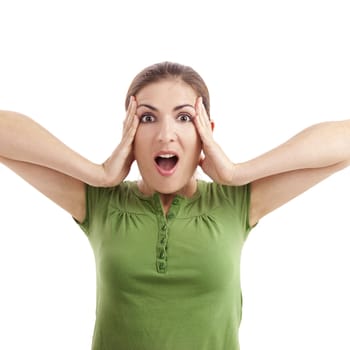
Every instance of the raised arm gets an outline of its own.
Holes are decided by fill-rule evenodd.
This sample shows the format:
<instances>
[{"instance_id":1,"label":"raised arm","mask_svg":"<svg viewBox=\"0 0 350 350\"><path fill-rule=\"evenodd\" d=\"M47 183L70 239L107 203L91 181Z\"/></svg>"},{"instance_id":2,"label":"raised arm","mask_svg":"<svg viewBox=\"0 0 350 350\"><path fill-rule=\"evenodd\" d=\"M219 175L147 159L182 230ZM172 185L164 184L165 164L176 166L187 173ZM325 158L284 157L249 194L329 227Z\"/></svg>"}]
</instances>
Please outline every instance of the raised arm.
<instances>
[{"instance_id":1,"label":"raised arm","mask_svg":"<svg viewBox=\"0 0 350 350\"><path fill-rule=\"evenodd\" d=\"M7 111L0 111L0 156L12 160L30 163L52 169L75 178L92 185L103 185L104 174L102 166L93 163L73 151L48 131L29 117L18 113Z\"/></svg>"},{"instance_id":2,"label":"raised arm","mask_svg":"<svg viewBox=\"0 0 350 350\"><path fill-rule=\"evenodd\" d=\"M314 125L302 131L278 147L242 165L252 177L251 188L250 222L252 226L264 216L307 190L336 172L345 168L350 164L350 120L333 122L326 122Z\"/></svg>"},{"instance_id":3,"label":"raised arm","mask_svg":"<svg viewBox=\"0 0 350 350\"><path fill-rule=\"evenodd\" d=\"M133 160L132 145L139 119L135 116L135 102L132 98L124 124L122 140L109 158L102 164L94 164L69 148L48 131L29 117L13 112L0 111L0 161L49 198L73 215L79 221L83 221L85 214L85 183L95 186L114 186L121 182L128 173Z\"/></svg>"},{"instance_id":4,"label":"raised arm","mask_svg":"<svg viewBox=\"0 0 350 350\"><path fill-rule=\"evenodd\" d=\"M262 155L246 162L239 164L233 166L233 177L232 182L239 181L243 183L248 183L259 179L278 174L297 170L323 168L350 161L350 120L344 120L342 121L324 122L308 127L281 145Z\"/></svg>"},{"instance_id":5,"label":"raised arm","mask_svg":"<svg viewBox=\"0 0 350 350\"><path fill-rule=\"evenodd\" d=\"M131 98L124 125L122 140L116 149L108 159L102 164L96 164L83 157L71 149L40 125L30 118L19 113L6 111L0 111L0 157L30 163L48 168L70 176L83 182L95 186L112 186L121 182L125 177L129 171L133 159L132 148L133 139L138 125L138 119L135 114L136 106L135 100Z\"/></svg>"},{"instance_id":6,"label":"raised arm","mask_svg":"<svg viewBox=\"0 0 350 350\"><path fill-rule=\"evenodd\" d=\"M207 115L201 99L199 98L196 105L197 114L193 120L202 141L202 146L204 155L201 160L200 164L204 172L215 181L222 184L231 185L243 185L270 176L287 172L304 169L312 169L328 167L336 164L346 162L350 160L350 120L326 122L316 124L305 129L284 143L273 149L255 158L248 161L236 164L229 159L218 144L214 139L212 130L213 126Z\"/></svg>"},{"instance_id":7,"label":"raised arm","mask_svg":"<svg viewBox=\"0 0 350 350\"><path fill-rule=\"evenodd\" d=\"M204 172L215 181L222 184L236 186L251 183L250 225L253 225L265 215L284 204L334 173L350 165L350 120L335 121L316 124L305 129L274 149L246 162L235 164L228 158L213 138L212 127L200 99L197 101L197 113L194 122L201 137L204 156L200 163Z\"/></svg>"},{"instance_id":8,"label":"raised arm","mask_svg":"<svg viewBox=\"0 0 350 350\"><path fill-rule=\"evenodd\" d=\"M79 221L83 221L85 214L85 186L83 180L91 182L95 180L94 172L97 173L98 167L71 150L45 129L33 120L25 116L12 112L0 111L0 162L6 166L42 193L68 212Z\"/></svg>"}]
</instances>

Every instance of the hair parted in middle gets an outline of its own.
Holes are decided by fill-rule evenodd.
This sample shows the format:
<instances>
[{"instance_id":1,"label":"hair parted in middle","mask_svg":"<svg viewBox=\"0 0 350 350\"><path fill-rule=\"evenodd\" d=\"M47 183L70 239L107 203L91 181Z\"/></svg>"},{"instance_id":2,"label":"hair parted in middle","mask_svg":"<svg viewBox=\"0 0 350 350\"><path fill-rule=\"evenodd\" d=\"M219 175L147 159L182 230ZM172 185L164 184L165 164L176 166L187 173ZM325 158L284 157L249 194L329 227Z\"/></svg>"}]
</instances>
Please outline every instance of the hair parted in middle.
<instances>
[{"instance_id":1,"label":"hair parted in middle","mask_svg":"<svg viewBox=\"0 0 350 350\"><path fill-rule=\"evenodd\" d=\"M128 108L130 97L135 96L140 90L148 85L159 81L173 78L174 79L180 79L191 87L203 100L203 104L210 120L210 100L209 91L206 84L203 79L193 68L177 63L166 61L154 64L145 68L135 76L128 89L125 101L125 108Z\"/></svg>"}]
</instances>

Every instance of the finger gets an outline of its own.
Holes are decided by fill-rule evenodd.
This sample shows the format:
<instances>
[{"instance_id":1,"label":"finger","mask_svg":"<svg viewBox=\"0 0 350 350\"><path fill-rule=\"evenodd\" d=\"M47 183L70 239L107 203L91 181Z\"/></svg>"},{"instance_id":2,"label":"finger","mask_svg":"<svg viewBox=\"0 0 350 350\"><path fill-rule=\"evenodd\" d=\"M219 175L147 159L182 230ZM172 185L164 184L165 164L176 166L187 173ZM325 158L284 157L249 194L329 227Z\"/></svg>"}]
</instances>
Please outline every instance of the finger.
<instances>
[{"instance_id":1,"label":"finger","mask_svg":"<svg viewBox=\"0 0 350 350\"><path fill-rule=\"evenodd\" d=\"M196 111L198 123L204 128L208 128L210 127L210 123L209 118L204 105L203 103L203 99L202 97L198 97L196 103L195 108L196 106Z\"/></svg>"},{"instance_id":2,"label":"finger","mask_svg":"<svg viewBox=\"0 0 350 350\"><path fill-rule=\"evenodd\" d=\"M195 104L196 114L193 120L194 123L198 133L203 143L209 143L212 138L212 126L204 106L203 101L201 97L198 97Z\"/></svg>"},{"instance_id":3,"label":"finger","mask_svg":"<svg viewBox=\"0 0 350 350\"><path fill-rule=\"evenodd\" d=\"M196 102L195 106L196 114L198 117L198 119L201 119L202 115L201 105L202 103L202 98L203 97L199 96L196 101Z\"/></svg>"},{"instance_id":4,"label":"finger","mask_svg":"<svg viewBox=\"0 0 350 350\"><path fill-rule=\"evenodd\" d=\"M202 121L203 121L203 123L206 127L210 126L210 119L208 115L205 107L203 102L203 98L201 96L199 103L199 109Z\"/></svg>"},{"instance_id":5,"label":"finger","mask_svg":"<svg viewBox=\"0 0 350 350\"><path fill-rule=\"evenodd\" d=\"M130 116L135 113L132 112L132 111L134 107L135 103L135 100L133 96L131 96L129 100L129 104L128 107L126 111L125 119L124 120L124 124L127 124L130 120Z\"/></svg>"},{"instance_id":6,"label":"finger","mask_svg":"<svg viewBox=\"0 0 350 350\"><path fill-rule=\"evenodd\" d=\"M136 106L137 108L135 99L132 95L130 98L129 105L127 111L126 116L123 123L123 132L127 132L127 130L129 130L135 122Z\"/></svg>"},{"instance_id":7,"label":"finger","mask_svg":"<svg viewBox=\"0 0 350 350\"><path fill-rule=\"evenodd\" d=\"M201 105L202 98L200 97L199 96L196 100L195 104L195 108L196 114L194 118L195 126L196 124L197 129L201 129L201 127L203 127L202 117L202 113L200 105Z\"/></svg>"},{"instance_id":8,"label":"finger","mask_svg":"<svg viewBox=\"0 0 350 350\"><path fill-rule=\"evenodd\" d=\"M137 115L134 115L132 119L131 120L130 126L125 131L124 136L123 138L128 141L127 142L129 145L133 143L136 133L139 123L139 119Z\"/></svg>"}]
</instances>

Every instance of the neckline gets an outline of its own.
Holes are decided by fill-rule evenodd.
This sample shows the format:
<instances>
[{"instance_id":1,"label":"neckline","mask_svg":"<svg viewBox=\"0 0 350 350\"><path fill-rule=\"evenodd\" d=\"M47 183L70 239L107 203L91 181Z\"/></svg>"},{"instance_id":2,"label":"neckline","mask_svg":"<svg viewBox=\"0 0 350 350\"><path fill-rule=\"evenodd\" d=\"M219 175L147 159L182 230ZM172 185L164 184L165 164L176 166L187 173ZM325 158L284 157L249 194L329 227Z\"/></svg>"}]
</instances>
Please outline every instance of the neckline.
<instances>
[{"instance_id":1,"label":"neckline","mask_svg":"<svg viewBox=\"0 0 350 350\"><path fill-rule=\"evenodd\" d=\"M159 192L154 192L153 194L149 195L147 195L141 192L139 188L138 187L136 179L135 181L128 181L129 187L138 198L149 201L152 201L154 198L159 196ZM197 186L195 193L190 197L178 194L175 194L174 199L177 198L187 202L191 202L196 200L201 196L203 184L205 182L202 180L197 180L199 179L196 180Z\"/></svg>"}]
</instances>

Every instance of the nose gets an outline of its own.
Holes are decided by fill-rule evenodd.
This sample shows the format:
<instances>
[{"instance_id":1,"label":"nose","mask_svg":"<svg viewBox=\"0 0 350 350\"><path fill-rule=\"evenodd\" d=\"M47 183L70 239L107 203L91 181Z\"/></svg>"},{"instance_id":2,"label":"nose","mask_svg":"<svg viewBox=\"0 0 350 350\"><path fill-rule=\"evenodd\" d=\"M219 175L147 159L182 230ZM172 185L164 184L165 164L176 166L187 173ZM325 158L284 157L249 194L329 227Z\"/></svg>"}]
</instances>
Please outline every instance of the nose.
<instances>
[{"instance_id":1,"label":"nose","mask_svg":"<svg viewBox=\"0 0 350 350\"><path fill-rule=\"evenodd\" d=\"M158 124L159 126L157 138L159 142L171 142L175 141L176 137L176 133L175 126L171 119L172 118L165 118Z\"/></svg>"}]
</instances>

